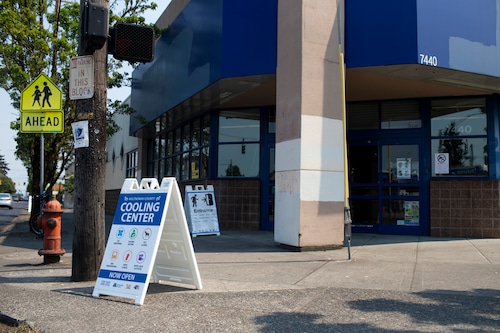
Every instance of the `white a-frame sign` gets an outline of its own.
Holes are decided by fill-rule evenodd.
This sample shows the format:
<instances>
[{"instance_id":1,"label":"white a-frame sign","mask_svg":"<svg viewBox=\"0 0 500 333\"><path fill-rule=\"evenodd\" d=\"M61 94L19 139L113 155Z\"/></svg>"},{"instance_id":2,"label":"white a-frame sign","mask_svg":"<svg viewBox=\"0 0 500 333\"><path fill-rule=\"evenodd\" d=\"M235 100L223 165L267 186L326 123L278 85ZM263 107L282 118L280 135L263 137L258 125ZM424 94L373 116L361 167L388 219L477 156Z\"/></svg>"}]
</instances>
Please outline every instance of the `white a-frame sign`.
<instances>
[{"instance_id":1,"label":"white a-frame sign","mask_svg":"<svg viewBox=\"0 0 500 333\"><path fill-rule=\"evenodd\" d=\"M155 178L144 178L139 185L136 179L126 179L123 184L104 255L94 289L93 296L107 295L133 299L135 304L142 305L144 301L151 277L155 283L170 281L183 284L192 285L198 289L202 288L201 280L185 215L179 188L175 178L164 178L160 186Z\"/></svg>"},{"instance_id":2,"label":"white a-frame sign","mask_svg":"<svg viewBox=\"0 0 500 333\"><path fill-rule=\"evenodd\" d=\"M206 188L202 185L195 185L195 187L188 185L185 188L185 196L184 207L189 228L192 236L195 237L198 235L220 235L219 223L215 198L214 186L208 185Z\"/></svg>"}]
</instances>

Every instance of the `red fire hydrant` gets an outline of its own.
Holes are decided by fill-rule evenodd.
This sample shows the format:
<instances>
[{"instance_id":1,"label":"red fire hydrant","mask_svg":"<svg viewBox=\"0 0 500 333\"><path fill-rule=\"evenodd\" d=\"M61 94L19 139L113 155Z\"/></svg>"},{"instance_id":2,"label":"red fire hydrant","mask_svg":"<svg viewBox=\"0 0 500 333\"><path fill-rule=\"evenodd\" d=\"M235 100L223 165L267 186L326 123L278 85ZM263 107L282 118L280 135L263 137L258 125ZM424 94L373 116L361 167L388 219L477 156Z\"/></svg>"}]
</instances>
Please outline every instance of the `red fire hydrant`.
<instances>
[{"instance_id":1,"label":"red fire hydrant","mask_svg":"<svg viewBox=\"0 0 500 333\"><path fill-rule=\"evenodd\" d=\"M43 241L43 248L38 251L39 256L44 256L44 264L56 263L60 261L60 256L65 255L65 250L61 248L61 228L62 220L61 216L64 211L61 206L60 201L53 199L48 201L42 210L44 214L38 217L37 222L38 225L43 231L44 236Z\"/></svg>"}]
</instances>

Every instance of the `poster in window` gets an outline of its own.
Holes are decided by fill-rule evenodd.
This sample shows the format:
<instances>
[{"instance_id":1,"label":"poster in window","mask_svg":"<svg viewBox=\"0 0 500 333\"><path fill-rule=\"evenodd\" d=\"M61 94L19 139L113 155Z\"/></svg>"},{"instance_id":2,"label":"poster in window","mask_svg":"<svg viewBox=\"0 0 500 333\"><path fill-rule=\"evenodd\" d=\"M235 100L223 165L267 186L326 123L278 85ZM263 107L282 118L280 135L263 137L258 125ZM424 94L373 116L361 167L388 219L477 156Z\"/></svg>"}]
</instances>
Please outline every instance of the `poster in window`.
<instances>
[{"instance_id":1,"label":"poster in window","mask_svg":"<svg viewBox=\"0 0 500 333\"><path fill-rule=\"evenodd\" d=\"M418 226L419 224L419 201L406 201L404 202L405 212L405 225L412 226Z\"/></svg>"},{"instance_id":2,"label":"poster in window","mask_svg":"<svg viewBox=\"0 0 500 333\"><path fill-rule=\"evenodd\" d=\"M436 153L435 156L435 174L449 174L449 153Z\"/></svg>"},{"instance_id":3,"label":"poster in window","mask_svg":"<svg viewBox=\"0 0 500 333\"><path fill-rule=\"evenodd\" d=\"M411 179L411 158L397 158L397 178L400 179Z\"/></svg>"}]
</instances>

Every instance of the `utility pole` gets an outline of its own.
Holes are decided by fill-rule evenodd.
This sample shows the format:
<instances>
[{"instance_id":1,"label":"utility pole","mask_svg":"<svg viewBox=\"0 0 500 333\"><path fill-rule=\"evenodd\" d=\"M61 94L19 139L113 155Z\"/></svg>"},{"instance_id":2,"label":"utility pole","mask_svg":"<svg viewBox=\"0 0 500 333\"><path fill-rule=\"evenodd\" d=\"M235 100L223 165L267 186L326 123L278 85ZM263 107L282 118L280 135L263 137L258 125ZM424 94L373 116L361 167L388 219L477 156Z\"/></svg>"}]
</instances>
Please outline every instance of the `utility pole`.
<instances>
[{"instance_id":1,"label":"utility pole","mask_svg":"<svg viewBox=\"0 0 500 333\"><path fill-rule=\"evenodd\" d=\"M145 27L132 24L116 23L113 28L109 29L109 0L80 0L80 30L78 56L93 56L93 68L94 88L92 97L76 100L76 121L88 121L88 147L79 147L75 149L74 226L72 268L72 281L87 281L96 280L105 250L105 184L106 156L107 72L107 54L113 54L114 58L131 62L149 62L153 60L154 52L154 30L150 27Z\"/></svg>"},{"instance_id":2,"label":"utility pole","mask_svg":"<svg viewBox=\"0 0 500 333\"><path fill-rule=\"evenodd\" d=\"M90 3L86 0L80 0L80 7L82 21L80 29L79 55L92 55L94 63L94 93L93 98L77 100L76 117L78 121L88 120L88 128L89 146L75 149L74 220L74 228L72 262L72 281L87 281L96 280L105 248L105 180L106 158L106 118L107 96L107 49L106 44L109 22L109 2L105 0L94 0Z\"/></svg>"}]
</instances>

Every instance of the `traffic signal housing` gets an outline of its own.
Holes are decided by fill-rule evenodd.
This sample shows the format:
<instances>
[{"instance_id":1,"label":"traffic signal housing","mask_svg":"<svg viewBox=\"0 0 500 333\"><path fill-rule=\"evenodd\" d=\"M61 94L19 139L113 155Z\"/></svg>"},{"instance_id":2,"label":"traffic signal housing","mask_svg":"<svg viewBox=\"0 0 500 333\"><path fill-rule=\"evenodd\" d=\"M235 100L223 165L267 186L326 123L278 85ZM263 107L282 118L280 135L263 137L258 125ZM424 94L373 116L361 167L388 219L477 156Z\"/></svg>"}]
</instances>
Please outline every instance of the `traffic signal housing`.
<instances>
[{"instance_id":1,"label":"traffic signal housing","mask_svg":"<svg viewBox=\"0 0 500 333\"><path fill-rule=\"evenodd\" d=\"M84 1L80 9L79 43L78 55L87 55L92 54L94 50L101 49L106 42L108 37L108 32L109 18L108 9L104 6L91 3L88 1Z\"/></svg>"},{"instance_id":2,"label":"traffic signal housing","mask_svg":"<svg viewBox=\"0 0 500 333\"><path fill-rule=\"evenodd\" d=\"M154 55L154 31L151 27L125 23L117 23L110 30L108 42L108 53L113 55L114 58L120 60L125 60L133 63L136 62L152 62Z\"/></svg>"}]
</instances>

